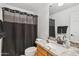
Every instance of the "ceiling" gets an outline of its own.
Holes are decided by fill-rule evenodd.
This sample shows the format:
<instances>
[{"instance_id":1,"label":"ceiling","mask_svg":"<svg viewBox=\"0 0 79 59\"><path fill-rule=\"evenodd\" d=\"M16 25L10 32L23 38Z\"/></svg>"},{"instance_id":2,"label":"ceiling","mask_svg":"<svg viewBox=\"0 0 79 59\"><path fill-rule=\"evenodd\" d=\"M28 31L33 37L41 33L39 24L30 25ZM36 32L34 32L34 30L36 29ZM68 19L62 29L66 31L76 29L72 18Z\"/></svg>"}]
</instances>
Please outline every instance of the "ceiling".
<instances>
[{"instance_id":1,"label":"ceiling","mask_svg":"<svg viewBox=\"0 0 79 59\"><path fill-rule=\"evenodd\" d=\"M11 5L15 7L21 8L27 10L27 11L31 11L34 12L34 13L42 8L44 8L44 6L48 3L7 3L5 4ZM58 3L52 3L52 4L49 8L49 15L51 15L61 11L65 9L70 8L74 6L79 5L79 3L64 3L63 6L58 6Z\"/></svg>"},{"instance_id":2,"label":"ceiling","mask_svg":"<svg viewBox=\"0 0 79 59\"><path fill-rule=\"evenodd\" d=\"M7 3L5 4L11 5L15 7L21 8L26 10L29 11L35 12L44 7L47 3Z\"/></svg>"},{"instance_id":3,"label":"ceiling","mask_svg":"<svg viewBox=\"0 0 79 59\"><path fill-rule=\"evenodd\" d=\"M70 8L74 6L79 5L79 3L65 3L61 6L58 6L58 3L53 3L49 8L49 14L51 15L61 11L65 9Z\"/></svg>"}]
</instances>

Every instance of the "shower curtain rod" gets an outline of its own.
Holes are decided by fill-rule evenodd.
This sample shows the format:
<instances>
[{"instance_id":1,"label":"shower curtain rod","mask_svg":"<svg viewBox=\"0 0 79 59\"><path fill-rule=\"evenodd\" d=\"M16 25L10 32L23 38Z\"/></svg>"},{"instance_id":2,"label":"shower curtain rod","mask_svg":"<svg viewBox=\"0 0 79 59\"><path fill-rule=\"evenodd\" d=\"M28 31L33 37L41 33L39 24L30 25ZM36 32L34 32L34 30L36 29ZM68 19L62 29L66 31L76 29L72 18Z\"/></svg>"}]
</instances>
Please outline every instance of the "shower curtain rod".
<instances>
[{"instance_id":1,"label":"shower curtain rod","mask_svg":"<svg viewBox=\"0 0 79 59\"><path fill-rule=\"evenodd\" d=\"M32 14L25 12L20 11L18 10L14 10L6 7L2 7L2 10L4 10L14 13L19 13L25 15L35 16L38 17L37 15Z\"/></svg>"}]
</instances>

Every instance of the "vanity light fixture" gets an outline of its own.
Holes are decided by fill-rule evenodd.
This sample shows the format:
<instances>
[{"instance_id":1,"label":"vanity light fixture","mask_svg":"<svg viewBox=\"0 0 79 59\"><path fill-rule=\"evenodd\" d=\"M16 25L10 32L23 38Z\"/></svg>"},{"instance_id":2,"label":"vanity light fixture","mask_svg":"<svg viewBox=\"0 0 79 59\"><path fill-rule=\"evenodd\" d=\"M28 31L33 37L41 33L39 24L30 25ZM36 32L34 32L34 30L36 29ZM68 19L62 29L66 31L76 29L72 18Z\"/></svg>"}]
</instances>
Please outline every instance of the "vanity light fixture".
<instances>
[{"instance_id":1,"label":"vanity light fixture","mask_svg":"<svg viewBox=\"0 0 79 59\"><path fill-rule=\"evenodd\" d=\"M49 7L52 7L53 3L49 3Z\"/></svg>"},{"instance_id":2,"label":"vanity light fixture","mask_svg":"<svg viewBox=\"0 0 79 59\"><path fill-rule=\"evenodd\" d=\"M54 6L52 5L59 6L63 6L65 4L63 3L50 3L49 6L50 7Z\"/></svg>"},{"instance_id":3,"label":"vanity light fixture","mask_svg":"<svg viewBox=\"0 0 79 59\"><path fill-rule=\"evenodd\" d=\"M58 6L63 6L64 3L58 3Z\"/></svg>"}]
</instances>

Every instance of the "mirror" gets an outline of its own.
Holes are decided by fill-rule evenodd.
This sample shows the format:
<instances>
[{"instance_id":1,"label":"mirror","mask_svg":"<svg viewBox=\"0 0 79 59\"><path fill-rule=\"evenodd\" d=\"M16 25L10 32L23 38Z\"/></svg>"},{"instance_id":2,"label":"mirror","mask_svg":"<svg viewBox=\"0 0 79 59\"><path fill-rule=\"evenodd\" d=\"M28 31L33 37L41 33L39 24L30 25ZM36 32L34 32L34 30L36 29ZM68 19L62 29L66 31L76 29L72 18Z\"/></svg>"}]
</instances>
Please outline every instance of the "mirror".
<instances>
[{"instance_id":1,"label":"mirror","mask_svg":"<svg viewBox=\"0 0 79 59\"><path fill-rule=\"evenodd\" d=\"M69 41L73 40L74 42L76 42L74 41L79 42L79 7L78 9L79 3L65 3L61 6L58 5L58 3L52 3L49 7L49 14L50 18L49 21L49 37L55 37L56 38L60 35L61 36L66 35L67 36L67 40L71 40ZM72 8L71 9L71 7L72 7ZM54 22L54 23L53 24L53 22Z\"/></svg>"}]
</instances>

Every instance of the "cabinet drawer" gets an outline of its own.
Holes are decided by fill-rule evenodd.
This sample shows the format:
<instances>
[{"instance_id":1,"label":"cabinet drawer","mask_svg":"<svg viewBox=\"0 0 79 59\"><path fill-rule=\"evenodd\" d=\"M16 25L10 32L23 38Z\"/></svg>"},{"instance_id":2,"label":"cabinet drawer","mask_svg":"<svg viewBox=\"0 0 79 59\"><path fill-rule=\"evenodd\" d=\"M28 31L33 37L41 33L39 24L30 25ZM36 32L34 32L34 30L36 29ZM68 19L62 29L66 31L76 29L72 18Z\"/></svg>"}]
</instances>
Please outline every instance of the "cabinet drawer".
<instances>
[{"instance_id":1,"label":"cabinet drawer","mask_svg":"<svg viewBox=\"0 0 79 59\"><path fill-rule=\"evenodd\" d=\"M46 52L42 47L38 46L37 47L37 51L45 56L49 55L47 54L47 50Z\"/></svg>"}]
</instances>

